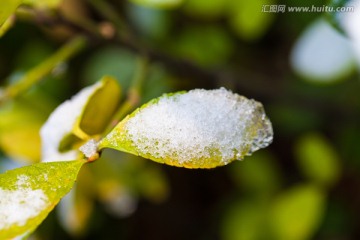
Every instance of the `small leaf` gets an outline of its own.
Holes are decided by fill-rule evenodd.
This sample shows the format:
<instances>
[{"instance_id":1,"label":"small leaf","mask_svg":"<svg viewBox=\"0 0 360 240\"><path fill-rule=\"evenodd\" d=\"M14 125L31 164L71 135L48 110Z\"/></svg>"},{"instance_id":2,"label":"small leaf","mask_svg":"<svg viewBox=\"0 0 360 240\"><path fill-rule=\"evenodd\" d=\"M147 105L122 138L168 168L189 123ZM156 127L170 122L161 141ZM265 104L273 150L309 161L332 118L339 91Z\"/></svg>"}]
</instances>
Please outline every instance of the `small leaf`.
<instances>
[{"instance_id":1,"label":"small leaf","mask_svg":"<svg viewBox=\"0 0 360 240\"><path fill-rule=\"evenodd\" d=\"M263 238L264 234L266 228L264 227L266 212L267 212L266 205L260 202L255 201L251 200L244 200L234 204L227 210L223 220L222 227L222 239L227 240L249 240L268 239L272 239L267 236L267 238ZM260 232L259 229L263 229Z\"/></svg>"},{"instance_id":2,"label":"small leaf","mask_svg":"<svg viewBox=\"0 0 360 240\"><path fill-rule=\"evenodd\" d=\"M0 176L0 239L9 239L23 234L30 233L41 223L64 195L68 193L73 186L80 168L86 162L81 160L74 161L47 163L40 163L8 171Z\"/></svg>"},{"instance_id":3,"label":"small leaf","mask_svg":"<svg viewBox=\"0 0 360 240\"><path fill-rule=\"evenodd\" d=\"M42 148L42 161L54 161L65 160L77 157L78 152L71 149L72 145L78 141L90 139L90 136L101 133L107 125L117 106L120 98L120 88L116 81L110 77L103 77L101 81L91 86L85 88L72 98L62 104L52 113L47 121L43 126L41 130Z\"/></svg>"},{"instance_id":4,"label":"small leaf","mask_svg":"<svg viewBox=\"0 0 360 240\"><path fill-rule=\"evenodd\" d=\"M130 0L131 2L147 7L163 9L166 9L178 7L183 1L184 0Z\"/></svg>"},{"instance_id":5,"label":"small leaf","mask_svg":"<svg viewBox=\"0 0 360 240\"><path fill-rule=\"evenodd\" d=\"M102 78L101 87L96 90L91 96L88 101L79 119L80 120L77 127L89 135L93 135L98 134L105 130L105 128L109 122L117 107L120 98L121 90L115 79L108 76Z\"/></svg>"},{"instance_id":6,"label":"small leaf","mask_svg":"<svg viewBox=\"0 0 360 240\"><path fill-rule=\"evenodd\" d=\"M315 182L325 186L330 185L337 181L339 177L340 173L340 166L338 157L332 146L320 135L316 134L307 134L299 139L295 149L297 159L300 167L306 177Z\"/></svg>"},{"instance_id":7,"label":"small leaf","mask_svg":"<svg viewBox=\"0 0 360 240\"><path fill-rule=\"evenodd\" d=\"M222 88L215 90L208 90L198 89L187 92L182 92L167 94L144 105L128 116L113 129L99 144L99 149L110 148L142 156L160 163L164 163L175 166L191 168L210 168L225 165L236 159L240 159L259 149L268 146L272 140L272 126L265 114L261 104L253 100L248 99Z\"/></svg>"},{"instance_id":8,"label":"small leaf","mask_svg":"<svg viewBox=\"0 0 360 240\"><path fill-rule=\"evenodd\" d=\"M229 20L230 25L238 36L243 39L251 41L258 39L263 36L271 25L274 19L274 14L265 13L261 11L262 7L268 5L272 5L274 2L274 0L260 0L254 1L240 0L235 1L231 1L229 8L230 9Z\"/></svg>"},{"instance_id":9,"label":"small leaf","mask_svg":"<svg viewBox=\"0 0 360 240\"><path fill-rule=\"evenodd\" d=\"M318 228L324 212L325 204L325 196L323 192L315 186L309 185L304 185L295 187L279 196L272 207L269 220L274 233L276 237L275 239L282 240L302 240L311 239L317 228Z\"/></svg>"}]
</instances>

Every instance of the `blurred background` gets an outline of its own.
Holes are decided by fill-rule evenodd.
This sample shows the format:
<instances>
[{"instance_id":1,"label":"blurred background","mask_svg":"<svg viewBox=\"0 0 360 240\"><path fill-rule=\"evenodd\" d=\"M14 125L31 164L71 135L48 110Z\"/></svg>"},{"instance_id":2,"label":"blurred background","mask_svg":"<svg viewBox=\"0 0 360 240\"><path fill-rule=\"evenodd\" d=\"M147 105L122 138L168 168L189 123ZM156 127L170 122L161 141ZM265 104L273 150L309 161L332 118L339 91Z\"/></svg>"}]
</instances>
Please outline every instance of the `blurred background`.
<instances>
[{"instance_id":1,"label":"blurred background","mask_svg":"<svg viewBox=\"0 0 360 240\"><path fill-rule=\"evenodd\" d=\"M104 151L101 159L84 167L81 171L76 187L67 195L33 235L32 239L132 239L180 240L184 239L229 240L297 240L316 239L337 240L360 239L360 96L359 92L360 42L360 12L355 1L242 0L134 0L130 1L110 0L29 0L24 2L0 29L0 83L0 172L41 160L41 146L39 130L54 108L84 87L96 82L104 75L114 76L123 88L122 104L129 104L128 111L163 93L198 88L211 89L225 87L237 93L261 102L274 127L274 141L268 148L227 166L209 170L192 170L162 165L140 158L112 151ZM325 11L325 6L356 7L333 12ZM305 7L296 11L288 7ZM313 10L307 13L306 6Z\"/></svg>"}]
</instances>

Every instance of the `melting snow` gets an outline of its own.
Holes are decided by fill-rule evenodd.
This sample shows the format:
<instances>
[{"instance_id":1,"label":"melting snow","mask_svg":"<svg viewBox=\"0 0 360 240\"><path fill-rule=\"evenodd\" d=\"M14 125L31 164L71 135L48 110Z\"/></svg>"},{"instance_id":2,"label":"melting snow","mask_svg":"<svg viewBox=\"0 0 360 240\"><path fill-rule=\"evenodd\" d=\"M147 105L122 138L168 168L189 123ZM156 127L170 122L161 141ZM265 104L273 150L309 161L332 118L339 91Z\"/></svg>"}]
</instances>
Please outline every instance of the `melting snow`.
<instances>
[{"instance_id":1,"label":"melting snow","mask_svg":"<svg viewBox=\"0 0 360 240\"><path fill-rule=\"evenodd\" d=\"M55 109L41 129L40 133L42 141L42 161L46 162L76 159L77 155L77 151L74 150L66 152L59 152L58 148L61 141L67 134L71 133L73 128L75 124L90 96L103 84L99 82L91 86L85 88L69 100L66 101L59 106Z\"/></svg>"},{"instance_id":2,"label":"melting snow","mask_svg":"<svg viewBox=\"0 0 360 240\"><path fill-rule=\"evenodd\" d=\"M16 190L12 190L4 189L0 188L0 229L7 229L13 225L24 226L29 219L38 216L48 205L48 199L44 192L40 189L32 190L28 181L28 176L24 175L20 175L16 184L18 188Z\"/></svg>"},{"instance_id":3,"label":"melting snow","mask_svg":"<svg viewBox=\"0 0 360 240\"><path fill-rule=\"evenodd\" d=\"M91 139L79 148L80 151L88 158L89 158L95 155L97 152L98 143L93 139Z\"/></svg>"},{"instance_id":4,"label":"melting snow","mask_svg":"<svg viewBox=\"0 0 360 240\"><path fill-rule=\"evenodd\" d=\"M240 159L246 154L250 154L257 149L266 147L271 143L273 133L271 124L265 114L261 103L254 101L233 93L223 88L215 90L210 90L196 89L184 94L177 94L169 97L167 96L161 97L158 102L150 105L142 109L129 119L125 126L125 130L139 153L160 158L172 157L181 163L203 158L209 158L214 152L221 155L223 163L226 164L236 158ZM110 134L108 138L115 137Z\"/></svg>"}]
</instances>

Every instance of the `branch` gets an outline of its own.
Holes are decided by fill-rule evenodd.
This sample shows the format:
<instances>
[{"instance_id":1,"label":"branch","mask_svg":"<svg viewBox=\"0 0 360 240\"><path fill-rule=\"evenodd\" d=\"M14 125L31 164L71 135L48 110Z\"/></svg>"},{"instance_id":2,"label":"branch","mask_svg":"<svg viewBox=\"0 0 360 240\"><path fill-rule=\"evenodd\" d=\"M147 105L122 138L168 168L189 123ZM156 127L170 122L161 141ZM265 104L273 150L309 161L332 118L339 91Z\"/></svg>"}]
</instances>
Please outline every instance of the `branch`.
<instances>
[{"instance_id":1,"label":"branch","mask_svg":"<svg viewBox=\"0 0 360 240\"><path fill-rule=\"evenodd\" d=\"M187 60L174 57L155 49L149 47L139 41L126 26L126 25L119 16L118 18L108 5L104 5L105 1L91 0L91 4L102 7L97 8L105 19L107 16L106 28L110 27L110 31L102 31L101 26L104 26L104 24L81 25L63 17L59 14L55 15L34 14L35 22L41 26L52 27L60 25L69 29L77 33L81 33L89 38L89 42L98 42L115 44L128 49L147 58L151 62L159 62L164 65L166 69L178 77L191 80L195 82L204 82L214 84L219 81L223 81L229 84L237 86L244 92L258 96L263 96L265 97L277 95L274 91L277 87L273 87L274 83L268 76L260 76L256 73L245 72L241 70L232 71L221 69L205 69ZM267 91L259 91L259 86L260 86ZM113 35L108 33L113 31ZM254 84L255 81L259 84ZM110 10L110 15L108 14Z\"/></svg>"}]
</instances>

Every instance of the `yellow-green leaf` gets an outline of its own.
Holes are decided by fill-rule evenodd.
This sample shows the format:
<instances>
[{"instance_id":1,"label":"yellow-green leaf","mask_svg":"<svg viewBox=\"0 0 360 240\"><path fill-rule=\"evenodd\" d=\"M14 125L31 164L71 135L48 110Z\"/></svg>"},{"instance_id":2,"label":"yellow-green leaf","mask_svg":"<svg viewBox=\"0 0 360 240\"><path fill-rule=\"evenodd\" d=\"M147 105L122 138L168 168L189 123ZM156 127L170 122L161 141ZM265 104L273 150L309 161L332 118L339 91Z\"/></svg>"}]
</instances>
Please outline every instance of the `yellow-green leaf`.
<instances>
[{"instance_id":1,"label":"yellow-green leaf","mask_svg":"<svg viewBox=\"0 0 360 240\"><path fill-rule=\"evenodd\" d=\"M2 149L6 154L14 159L34 163L40 161L40 148L41 150L40 141L39 131L41 125L36 123L32 124L31 123L23 126L19 126L15 129L10 129L0 134L0 145Z\"/></svg>"},{"instance_id":2,"label":"yellow-green leaf","mask_svg":"<svg viewBox=\"0 0 360 240\"><path fill-rule=\"evenodd\" d=\"M330 185L337 181L339 177L340 173L340 168L339 159L334 149L328 142L325 138L318 134L313 133L305 135L299 139L296 145L295 151L299 166L305 176L311 180L315 182L325 186Z\"/></svg>"},{"instance_id":3,"label":"yellow-green leaf","mask_svg":"<svg viewBox=\"0 0 360 240\"><path fill-rule=\"evenodd\" d=\"M0 38L13 26L15 18L10 16L11 17L8 17L5 21L0 27Z\"/></svg>"},{"instance_id":4,"label":"yellow-green leaf","mask_svg":"<svg viewBox=\"0 0 360 240\"><path fill-rule=\"evenodd\" d=\"M8 171L0 175L0 239L8 239L25 234L31 233L46 217L49 213L57 204L62 197L70 191L76 179L78 172L85 161L80 160L75 161L44 163L40 163Z\"/></svg>"},{"instance_id":5,"label":"yellow-green leaf","mask_svg":"<svg viewBox=\"0 0 360 240\"><path fill-rule=\"evenodd\" d=\"M268 146L272 140L272 126L265 114L262 105L258 102L233 93L222 88L215 90L208 90L198 89L187 92L181 92L164 95L147 103L120 122L99 144L99 149L110 148L142 156L160 163L164 163L175 166L191 168L212 168L225 165L236 159L240 159L261 148Z\"/></svg>"},{"instance_id":6,"label":"yellow-green leaf","mask_svg":"<svg viewBox=\"0 0 360 240\"><path fill-rule=\"evenodd\" d=\"M10 15L14 13L17 7L21 4L23 0L2 0L0 10L0 27L2 27L2 26L6 20L10 17Z\"/></svg>"},{"instance_id":7,"label":"yellow-green leaf","mask_svg":"<svg viewBox=\"0 0 360 240\"><path fill-rule=\"evenodd\" d=\"M27 4L37 7L42 8L53 8L58 7L62 0L24 0L24 3Z\"/></svg>"},{"instance_id":8,"label":"yellow-green leaf","mask_svg":"<svg viewBox=\"0 0 360 240\"><path fill-rule=\"evenodd\" d=\"M131 2L147 7L165 9L174 8L179 6L183 1L184 0L130 0Z\"/></svg>"},{"instance_id":9,"label":"yellow-green leaf","mask_svg":"<svg viewBox=\"0 0 360 240\"><path fill-rule=\"evenodd\" d=\"M102 83L101 87L96 90L91 96L88 101L80 117L76 128L80 128L81 130L89 135L93 135L98 134L105 130L105 128L109 122L117 107L120 99L121 91L120 87L115 79L109 76L102 77Z\"/></svg>"},{"instance_id":10,"label":"yellow-green leaf","mask_svg":"<svg viewBox=\"0 0 360 240\"><path fill-rule=\"evenodd\" d=\"M41 130L41 138L43 143L42 148L43 161L51 161L71 159L77 158L77 151L72 150L72 146L77 142L90 139L91 135L100 134L108 124L118 105L120 98L121 91L119 86L114 78L108 77L103 77L101 81L91 86L85 88L72 98L62 104L52 113L47 121L43 126Z\"/></svg>"},{"instance_id":11,"label":"yellow-green leaf","mask_svg":"<svg viewBox=\"0 0 360 240\"><path fill-rule=\"evenodd\" d=\"M45 121L45 116L39 109L33 108L36 102L29 98L19 99L13 102L5 104L0 110L0 147L2 151L15 160L25 161L29 163L39 162L40 158L40 140L39 131L43 122Z\"/></svg>"},{"instance_id":12,"label":"yellow-green leaf","mask_svg":"<svg viewBox=\"0 0 360 240\"><path fill-rule=\"evenodd\" d=\"M325 204L325 197L323 192L315 186L311 185L300 185L289 190L278 197L272 206L271 213L269 220L274 234L276 238L274 239L283 240L306 240L311 238L319 226L324 212Z\"/></svg>"}]
</instances>

